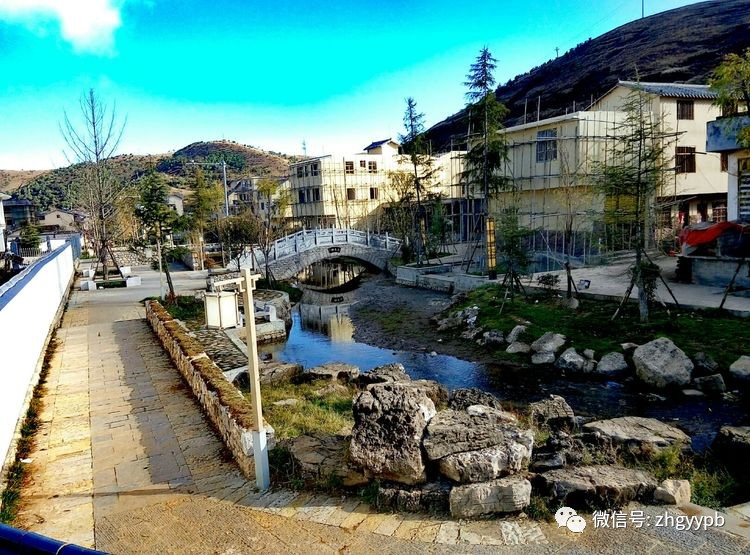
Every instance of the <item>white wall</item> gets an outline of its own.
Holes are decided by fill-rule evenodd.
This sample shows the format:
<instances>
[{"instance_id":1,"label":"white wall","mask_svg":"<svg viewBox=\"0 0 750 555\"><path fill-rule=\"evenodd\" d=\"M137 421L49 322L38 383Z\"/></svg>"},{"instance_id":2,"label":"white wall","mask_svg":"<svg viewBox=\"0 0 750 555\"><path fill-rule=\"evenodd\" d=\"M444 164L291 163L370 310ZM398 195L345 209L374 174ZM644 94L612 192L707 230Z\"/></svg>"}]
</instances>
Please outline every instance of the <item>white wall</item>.
<instances>
[{"instance_id":1,"label":"white wall","mask_svg":"<svg viewBox=\"0 0 750 555\"><path fill-rule=\"evenodd\" d=\"M15 427L25 408L24 403L27 393L32 387L31 381L35 376L38 362L45 346L45 342L59 307L67 293L69 284L74 272L74 264L71 245L65 245L31 265L0 288L0 466L5 460L13 438Z\"/></svg>"}]
</instances>

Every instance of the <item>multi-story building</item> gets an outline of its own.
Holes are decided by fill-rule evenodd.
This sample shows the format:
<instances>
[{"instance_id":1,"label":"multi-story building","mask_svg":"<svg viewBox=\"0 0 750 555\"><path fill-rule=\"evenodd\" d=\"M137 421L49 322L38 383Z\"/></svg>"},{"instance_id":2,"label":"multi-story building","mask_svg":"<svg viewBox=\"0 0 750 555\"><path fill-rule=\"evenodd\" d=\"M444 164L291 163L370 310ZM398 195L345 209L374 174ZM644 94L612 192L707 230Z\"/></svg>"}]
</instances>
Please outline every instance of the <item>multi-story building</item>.
<instances>
[{"instance_id":1,"label":"multi-story building","mask_svg":"<svg viewBox=\"0 0 750 555\"><path fill-rule=\"evenodd\" d=\"M231 214L238 214L248 210L265 220L269 215L269 209L272 217L287 219L291 218L292 214L289 199L289 181L287 177L278 176L270 177L262 177L252 176L229 183L229 193L228 191L229 210ZM270 200L258 190L258 182L264 179L269 179L279 184ZM281 213L279 213L279 207L281 207Z\"/></svg>"},{"instance_id":2,"label":"multi-story building","mask_svg":"<svg viewBox=\"0 0 750 555\"><path fill-rule=\"evenodd\" d=\"M8 230L14 230L28 224L35 224L37 220L37 206L32 202L25 199L15 199L12 198L2 201L4 209L4 217Z\"/></svg>"},{"instance_id":3,"label":"multi-story building","mask_svg":"<svg viewBox=\"0 0 750 555\"><path fill-rule=\"evenodd\" d=\"M596 241L598 246L606 246L615 235L607 236L607 229L613 215L627 211L627 199L604 196L595 186L594 176L611 155L626 116L624 109L630 95L640 88L647 96L651 115L660 122L665 161L673 163L664 177L664 185L653 201L654 228L662 230L658 237L673 236L681 226L698 221L720 221L726 218L727 175L725 157L703 151L706 140L706 122L716 117L719 109L712 104L716 95L703 85L661 84L622 81L585 110L503 129L509 147L505 174L517 192L514 200L520 211L523 224L537 231L531 236L532 248L560 252L564 249L558 236L562 230L581 231L581 241ZM510 200L510 193L498 194L491 203L491 211L498 211Z\"/></svg>"},{"instance_id":4,"label":"multi-story building","mask_svg":"<svg viewBox=\"0 0 750 555\"><path fill-rule=\"evenodd\" d=\"M409 157L399 152L400 144L390 138L371 143L360 154L324 155L290 165L290 186L292 217L299 224L307 228L330 227L370 229L380 233L385 226L382 216L385 209L402 198L414 168ZM423 167L417 168L421 176L429 173L430 177L422 182L425 197L440 197L447 208L446 212L449 218L453 217L453 205L446 199L461 198L462 192L460 177L463 166L463 160L460 152L450 152L431 157L430 169ZM457 230L460 225L461 204L456 209Z\"/></svg>"}]
</instances>

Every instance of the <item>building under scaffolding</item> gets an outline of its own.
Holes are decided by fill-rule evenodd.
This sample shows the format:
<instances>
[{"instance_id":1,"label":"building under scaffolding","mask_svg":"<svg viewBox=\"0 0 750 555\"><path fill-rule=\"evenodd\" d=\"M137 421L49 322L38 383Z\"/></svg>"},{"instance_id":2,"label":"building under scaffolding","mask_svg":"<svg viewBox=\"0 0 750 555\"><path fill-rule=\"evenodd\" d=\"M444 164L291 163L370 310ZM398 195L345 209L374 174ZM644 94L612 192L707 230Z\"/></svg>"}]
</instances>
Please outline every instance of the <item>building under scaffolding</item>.
<instances>
[{"instance_id":1,"label":"building under scaffolding","mask_svg":"<svg viewBox=\"0 0 750 555\"><path fill-rule=\"evenodd\" d=\"M633 247L634 200L627 197L607 197L595 187L594 178L598 169L610 162L626 115L621 107L637 85L622 81L589 109L503 129L509 151L505 173L511 191L496 194L490 202L490 212L496 214L512 203L518 207L522 224L531 230L528 240L528 248L537 254L538 269L558 267L568 254L576 261L584 264L603 253ZM657 196L646 204L649 247L674 240L682 226L692 221L720 221L726 218L726 197L727 175L720 156L705 153L706 122L714 117L717 109L712 104L713 95L706 86L658 85L644 83L640 86L648 96L651 116L661 123L665 162L669 167Z\"/></svg>"}]
</instances>

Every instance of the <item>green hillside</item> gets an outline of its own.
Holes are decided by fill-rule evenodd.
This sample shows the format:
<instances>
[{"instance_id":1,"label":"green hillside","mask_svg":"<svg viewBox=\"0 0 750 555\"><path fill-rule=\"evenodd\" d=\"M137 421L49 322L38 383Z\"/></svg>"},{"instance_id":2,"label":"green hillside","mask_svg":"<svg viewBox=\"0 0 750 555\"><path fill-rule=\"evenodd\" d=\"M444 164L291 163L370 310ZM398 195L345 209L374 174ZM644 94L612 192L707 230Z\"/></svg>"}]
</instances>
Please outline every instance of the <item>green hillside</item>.
<instances>
[{"instance_id":1,"label":"green hillside","mask_svg":"<svg viewBox=\"0 0 750 555\"><path fill-rule=\"evenodd\" d=\"M287 175L289 162L295 159L278 153L273 153L228 141L195 142L171 154L153 155L118 155L107 161L116 179L133 184L151 166L155 167L163 176L172 188L190 189L194 178L195 166L191 166L188 162L207 163L216 163L224 159L227 164L227 180L237 179L251 175ZM43 211L54 206L64 208L75 208L75 194L76 188L83 178L83 164L75 164L70 166L44 172L38 175L31 175L29 180L16 189L13 197L33 200ZM222 178L220 166L206 166L202 168L209 178L217 181Z\"/></svg>"}]
</instances>

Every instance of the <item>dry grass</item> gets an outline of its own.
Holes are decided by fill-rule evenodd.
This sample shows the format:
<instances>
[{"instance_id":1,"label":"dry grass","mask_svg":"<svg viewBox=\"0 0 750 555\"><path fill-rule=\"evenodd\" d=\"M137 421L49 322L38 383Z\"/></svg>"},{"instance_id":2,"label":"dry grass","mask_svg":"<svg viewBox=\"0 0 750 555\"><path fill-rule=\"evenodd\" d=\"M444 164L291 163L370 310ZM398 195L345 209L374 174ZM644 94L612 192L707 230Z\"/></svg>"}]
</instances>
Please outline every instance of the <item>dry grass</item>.
<instances>
[{"instance_id":1,"label":"dry grass","mask_svg":"<svg viewBox=\"0 0 750 555\"><path fill-rule=\"evenodd\" d=\"M265 418L273 426L278 439L290 438L302 435L331 435L350 430L353 423L352 400L356 390L352 387L323 394L315 393L332 383L328 381L317 381L312 383L300 384L283 383L271 386L262 386L261 391ZM291 398L298 399L295 405L273 405L274 402Z\"/></svg>"}]
</instances>

